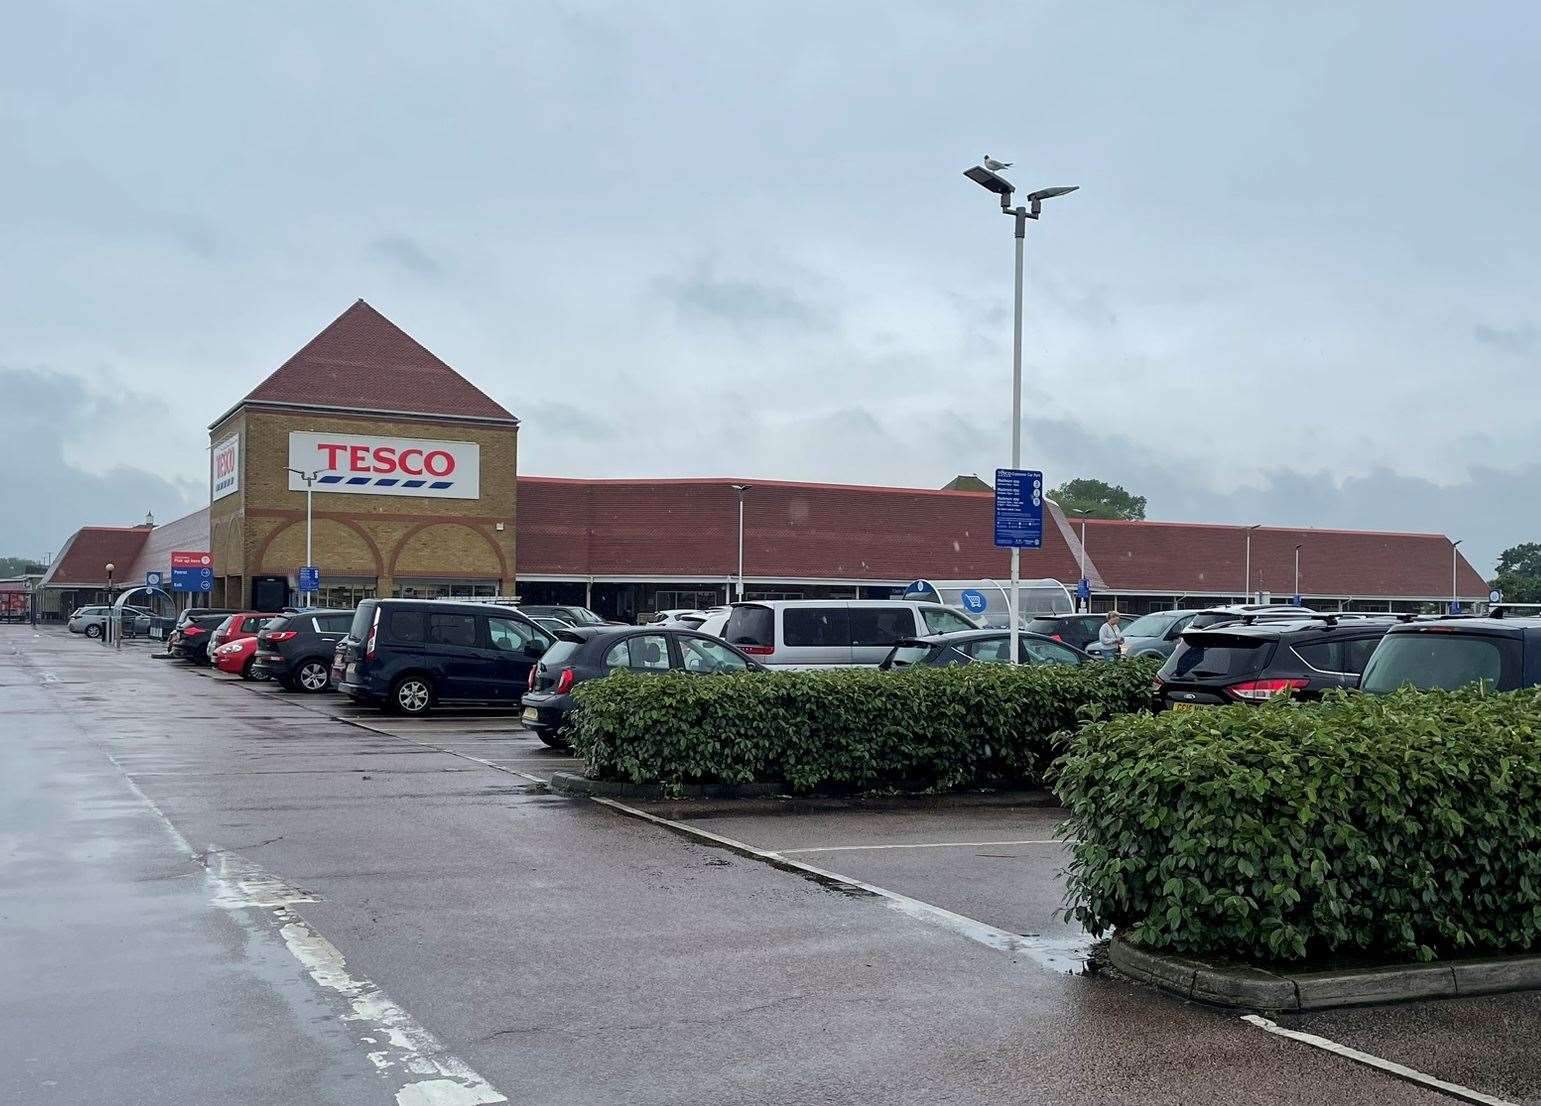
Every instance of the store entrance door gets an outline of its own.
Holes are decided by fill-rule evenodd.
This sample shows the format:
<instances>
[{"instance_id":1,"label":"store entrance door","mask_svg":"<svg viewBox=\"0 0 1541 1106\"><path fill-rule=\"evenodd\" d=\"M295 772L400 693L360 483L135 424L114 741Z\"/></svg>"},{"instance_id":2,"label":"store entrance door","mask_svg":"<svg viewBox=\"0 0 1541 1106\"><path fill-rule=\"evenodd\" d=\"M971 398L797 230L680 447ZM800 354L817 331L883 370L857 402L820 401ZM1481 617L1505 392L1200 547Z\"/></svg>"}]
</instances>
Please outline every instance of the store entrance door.
<instances>
[{"instance_id":1,"label":"store entrance door","mask_svg":"<svg viewBox=\"0 0 1541 1106\"><path fill-rule=\"evenodd\" d=\"M287 577L281 576L254 576L252 582L252 605L255 610L263 612L277 612L289 604L289 590Z\"/></svg>"}]
</instances>

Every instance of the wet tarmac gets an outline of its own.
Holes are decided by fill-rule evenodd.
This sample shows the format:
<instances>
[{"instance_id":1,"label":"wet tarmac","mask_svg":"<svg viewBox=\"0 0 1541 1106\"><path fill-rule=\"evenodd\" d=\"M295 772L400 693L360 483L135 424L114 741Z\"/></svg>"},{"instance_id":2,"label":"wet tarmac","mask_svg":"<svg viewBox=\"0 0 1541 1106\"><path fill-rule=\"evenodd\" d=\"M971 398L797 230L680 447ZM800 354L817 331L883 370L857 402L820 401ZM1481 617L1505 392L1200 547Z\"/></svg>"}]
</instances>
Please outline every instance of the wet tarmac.
<instances>
[{"instance_id":1,"label":"wet tarmac","mask_svg":"<svg viewBox=\"0 0 1541 1106\"><path fill-rule=\"evenodd\" d=\"M305 697L206 676L136 649L112 650L59 631L3 626L0 641L0 1100L33 1103L954 1103L1438 1103L1447 1096L1110 976L1066 974L1021 951L973 938L943 914L1002 932L1075 942L1083 936L1060 920L1056 812L1012 797L861 803L662 804L646 810L892 893L852 893L603 805L550 794L540 780L573 763L503 717L475 711L406 723L323 696ZM1535 1101L1534 996L1501 996L1295 1019L1291 1023L1517 1102Z\"/></svg>"}]
</instances>

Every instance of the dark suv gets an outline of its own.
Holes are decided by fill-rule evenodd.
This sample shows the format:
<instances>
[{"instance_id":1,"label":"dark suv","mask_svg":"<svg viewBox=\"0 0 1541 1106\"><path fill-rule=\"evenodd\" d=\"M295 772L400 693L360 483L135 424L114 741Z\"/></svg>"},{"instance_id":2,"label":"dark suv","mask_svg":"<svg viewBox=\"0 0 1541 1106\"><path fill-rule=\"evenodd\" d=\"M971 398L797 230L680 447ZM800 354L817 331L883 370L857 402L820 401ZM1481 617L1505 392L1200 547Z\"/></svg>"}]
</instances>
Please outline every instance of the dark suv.
<instances>
[{"instance_id":1,"label":"dark suv","mask_svg":"<svg viewBox=\"0 0 1541 1106\"><path fill-rule=\"evenodd\" d=\"M1024 627L1027 631L1061 641L1083 651L1091 644L1098 641L1100 627L1105 623L1107 616L1105 612L1100 614L1088 613L1049 615L1038 615L1029 620ZM1120 618L1126 626L1130 617L1120 612Z\"/></svg>"},{"instance_id":2,"label":"dark suv","mask_svg":"<svg viewBox=\"0 0 1541 1106\"><path fill-rule=\"evenodd\" d=\"M207 665L211 663L210 645L213 634L234 612L214 611L207 613L197 613L189 618L184 611L166 644L168 653L196 665Z\"/></svg>"},{"instance_id":3,"label":"dark suv","mask_svg":"<svg viewBox=\"0 0 1541 1106\"><path fill-rule=\"evenodd\" d=\"M1242 702L1259 703L1287 691L1296 699L1316 699L1328 690L1358 687L1361 675L1384 635L1396 624L1393 618L1340 617L1332 614L1291 620L1265 618L1206 629L1187 629L1156 677L1157 708L1179 708Z\"/></svg>"},{"instance_id":4,"label":"dark suv","mask_svg":"<svg viewBox=\"0 0 1541 1106\"><path fill-rule=\"evenodd\" d=\"M1395 626L1382 640L1364 671L1361 687L1367 692L1387 693L1407 684L1424 690L1460 688L1483 680L1499 692L1541 685L1541 616L1508 617L1500 606L1487 617L1438 619Z\"/></svg>"},{"instance_id":5,"label":"dark suv","mask_svg":"<svg viewBox=\"0 0 1541 1106\"><path fill-rule=\"evenodd\" d=\"M511 607L429 600L371 599L359 603L348 634L335 651L331 674L340 691L356 701L375 703L401 714L422 715L438 703L489 703L516 708L528 682L530 670L553 641L549 633Z\"/></svg>"},{"instance_id":6,"label":"dark suv","mask_svg":"<svg viewBox=\"0 0 1541 1106\"><path fill-rule=\"evenodd\" d=\"M289 690L316 693L327 690L330 684L329 673L337 645L350 630L355 611L348 610L311 610L272 619L258 634L252 672L258 678L271 678Z\"/></svg>"}]
</instances>

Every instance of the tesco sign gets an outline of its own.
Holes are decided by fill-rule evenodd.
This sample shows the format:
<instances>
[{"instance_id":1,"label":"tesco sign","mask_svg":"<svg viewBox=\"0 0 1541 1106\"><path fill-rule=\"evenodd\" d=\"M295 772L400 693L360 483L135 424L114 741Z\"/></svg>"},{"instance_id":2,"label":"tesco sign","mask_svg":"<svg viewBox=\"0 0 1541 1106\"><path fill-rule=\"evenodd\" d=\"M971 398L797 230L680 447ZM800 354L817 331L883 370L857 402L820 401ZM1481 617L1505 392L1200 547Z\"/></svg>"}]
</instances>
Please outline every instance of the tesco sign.
<instances>
[{"instance_id":1,"label":"tesco sign","mask_svg":"<svg viewBox=\"0 0 1541 1106\"><path fill-rule=\"evenodd\" d=\"M213 447L211 455L211 500L217 500L239 489L239 435L235 435L219 443Z\"/></svg>"},{"instance_id":2,"label":"tesco sign","mask_svg":"<svg viewBox=\"0 0 1541 1106\"><path fill-rule=\"evenodd\" d=\"M479 499L479 446L472 442L410 439L362 435L294 431L289 434L289 469L318 474L313 491L465 499ZM305 479L291 470L288 482L290 490L305 491Z\"/></svg>"}]
</instances>

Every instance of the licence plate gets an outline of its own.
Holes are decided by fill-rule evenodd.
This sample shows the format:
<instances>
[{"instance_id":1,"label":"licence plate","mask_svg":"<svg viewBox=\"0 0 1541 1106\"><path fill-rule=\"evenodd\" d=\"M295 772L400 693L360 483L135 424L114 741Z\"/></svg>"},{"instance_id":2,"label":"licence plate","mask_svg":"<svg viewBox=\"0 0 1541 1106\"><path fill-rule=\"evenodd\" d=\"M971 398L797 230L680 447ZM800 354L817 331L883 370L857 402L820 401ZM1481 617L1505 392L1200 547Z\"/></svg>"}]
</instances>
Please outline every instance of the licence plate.
<instances>
[{"instance_id":1,"label":"licence plate","mask_svg":"<svg viewBox=\"0 0 1541 1106\"><path fill-rule=\"evenodd\" d=\"M521 715L525 721L537 721L539 717L539 713L537 709L533 707L525 707Z\"/></svg>"},{"instance_id":2,"label":"licence plate","mask_svg":"<svg viewBox=\"0 0 1541 1106\"><path fill-rule=\"evenodd\" d=\"M1201 704L1181 702L1179 703L1173 703L1169 705L1169 709L1175 711L1190 711L1198 709Z\"/></svg>"},{"instance_id":3,"label":"licence plate","mask_svg":"<svg viewBox=\"0 0 1541 1106\"><path fill-rule=\"evenodd\" d=\"M149 636L156 639L160 639L162 635L162 632L160 627L152 625L149 629Z\"/></svg>"}]
</instances>

